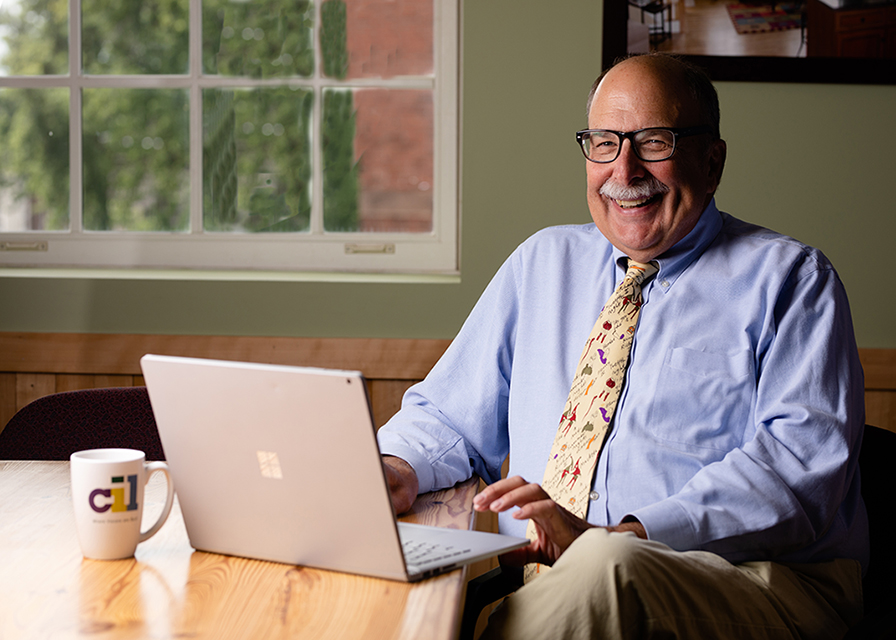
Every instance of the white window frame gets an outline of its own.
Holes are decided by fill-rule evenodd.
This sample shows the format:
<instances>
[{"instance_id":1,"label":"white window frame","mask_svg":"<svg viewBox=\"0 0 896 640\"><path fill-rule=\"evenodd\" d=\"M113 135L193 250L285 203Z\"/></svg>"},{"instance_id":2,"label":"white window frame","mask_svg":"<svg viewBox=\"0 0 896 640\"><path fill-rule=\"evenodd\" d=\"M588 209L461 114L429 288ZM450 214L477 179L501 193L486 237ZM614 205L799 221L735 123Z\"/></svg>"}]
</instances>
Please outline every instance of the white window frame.
<instances>
[{"instance_id":1,"label":"white window frame","mask_svg":"<svg viewBox=\"0 0 896 640\"><path fill-rule=\"evenodd\" d=\"M213 87L252 87L284 85L291 82L203 76L201 68L201 13L199 0L190 0L190 69L188 75L89 76L81 73L80 0L69 0L69 76L0 76L0 88L62 87L70 90L70 229L65 231L0 232L0 270L36 268L107 271L168 274L176 271L250 273L334 273L457 274L459 270L459 96L460 0L434 0L434 77L401 77L390 80L349 79L338 82L321 76L317 43L322 0L315 0L315 77L292 81L315 90L312 139L320 140L322 88L332 86L433 89L433 225L431 233L327 232L323 229L319 146L315 144L310 233L211 233L202 230L202 89ZM190 233L105 231L85 231L82 226L81 115L81 89L106 87L123 88L184 88L190 90Z\"/></svg>"}]
</instances>

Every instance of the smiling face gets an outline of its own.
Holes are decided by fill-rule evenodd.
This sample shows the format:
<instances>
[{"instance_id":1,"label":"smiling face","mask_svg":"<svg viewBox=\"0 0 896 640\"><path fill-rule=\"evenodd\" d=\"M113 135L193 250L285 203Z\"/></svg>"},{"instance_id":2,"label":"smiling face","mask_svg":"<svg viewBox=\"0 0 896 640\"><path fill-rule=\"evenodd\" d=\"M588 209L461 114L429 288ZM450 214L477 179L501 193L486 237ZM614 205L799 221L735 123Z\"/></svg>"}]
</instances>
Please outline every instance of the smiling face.
<instances>
[{"instance_id":1,"label":"smiling face","mask_svg":"<svg viewBox=\"0 0 896 640\"><path fill-rule=\"evenodd\" d=\"M593 220L604 236L616 247L634 260L646 262L664 253L693 229L717 188L725 158L725 143L706 134L679 139L673 158L659 162L644 162L636 156L629 141L624 141L619 156L614 162L603 164L586 161L588 202ZM595 93L589 115L589 127L626 132L651 127L688 127L707 124L699 106L685 86L682 75L674 60L645 57L627 59L609 71Z\"/></svg>"}]
</instances>

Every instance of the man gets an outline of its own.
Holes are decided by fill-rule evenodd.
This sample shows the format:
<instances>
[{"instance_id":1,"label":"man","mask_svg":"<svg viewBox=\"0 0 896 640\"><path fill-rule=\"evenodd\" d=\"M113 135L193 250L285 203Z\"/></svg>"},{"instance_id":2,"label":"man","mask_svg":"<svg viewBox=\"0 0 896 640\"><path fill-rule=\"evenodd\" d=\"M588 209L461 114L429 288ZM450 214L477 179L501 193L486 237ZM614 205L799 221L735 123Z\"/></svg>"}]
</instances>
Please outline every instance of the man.
<instances>
[{"instance_id":1,"label":"man","mask_svg":"<svg viewBox=\"0 0 896 640\"><path fill-rule=\"evenodd\" d=\"M498 512L501 531L522 535L530 518L537 534L530 546L502 558L503 564L543 563L554 567L523 586L493 615L489 634L509 638L582 637L840 637L861 615L861 565L867 562L867 521L858 486L857 455L864 421L863 382L845 292L832 266L819 251L719 212L713 198L724 168L726 146L719 136L718 101L709 79L689 65L669 56L651 55L625 59L597 80L588 101L588 130L580 133L586 154L588 204L595 225L558 227L541 231L520 246L497 273L453 343L425 381L408 391L400 412L380 431L380 443L396 509L406 510L417 493L451 485L475 472L491 483L475 500L475 509ZM657 275L646 282L623 387L597 462L584 519L555 502L540 483L582 349L603 306L624 274L626 258L657 266ZM509 452L510 475L500 481L501 463Z\"/></svg>"}]
</instances>

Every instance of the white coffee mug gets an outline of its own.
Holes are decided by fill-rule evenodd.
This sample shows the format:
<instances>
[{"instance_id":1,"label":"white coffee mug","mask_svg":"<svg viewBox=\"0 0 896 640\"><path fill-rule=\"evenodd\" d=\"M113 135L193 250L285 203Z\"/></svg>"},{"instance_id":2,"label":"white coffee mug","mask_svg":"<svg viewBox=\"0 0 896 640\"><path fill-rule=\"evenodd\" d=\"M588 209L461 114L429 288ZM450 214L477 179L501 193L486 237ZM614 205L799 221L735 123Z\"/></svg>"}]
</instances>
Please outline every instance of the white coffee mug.
<instances>
[{"instance_id":1,"label":"white coffee mug","mask_svg":"<svg viewBox=\"0 0 896 640\"><path fill-rule=\"evenodd\" d=\"M167 464L163 462L146 462L144 453L138 450L109 448L75 452L70 456L71 486L77 533L83 555L90 559L107 560L127 558L134 555L137 544L151 538L166 521L173 503L174 488ZM161 514L155 523L146 532L141 532L145 484L156 470L165 473L167 481L167 498Z\"/></svg>"}]
</instances>

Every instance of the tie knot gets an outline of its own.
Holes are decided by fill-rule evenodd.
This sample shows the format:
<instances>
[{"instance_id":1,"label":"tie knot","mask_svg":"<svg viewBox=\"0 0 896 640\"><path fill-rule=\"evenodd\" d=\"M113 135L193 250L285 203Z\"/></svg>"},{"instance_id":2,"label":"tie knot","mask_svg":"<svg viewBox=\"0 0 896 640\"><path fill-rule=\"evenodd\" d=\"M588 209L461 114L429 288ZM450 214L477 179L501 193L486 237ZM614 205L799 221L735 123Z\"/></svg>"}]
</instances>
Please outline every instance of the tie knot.
<instances>
[{"instance_id":1,"label":"tie knot","mask_svg":"<svg viewBox=\"0 0 896 640\"><path fill-rule=\"evenodd\" d=\"M629 259L628 262L628 267L626 275L626 279L633 279L639 285L658 272L658 267L654 262L642 263Z\"/></svg>"}]
</instances>

